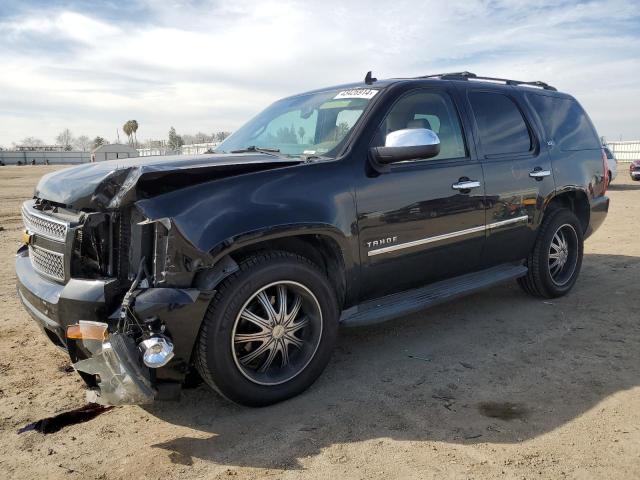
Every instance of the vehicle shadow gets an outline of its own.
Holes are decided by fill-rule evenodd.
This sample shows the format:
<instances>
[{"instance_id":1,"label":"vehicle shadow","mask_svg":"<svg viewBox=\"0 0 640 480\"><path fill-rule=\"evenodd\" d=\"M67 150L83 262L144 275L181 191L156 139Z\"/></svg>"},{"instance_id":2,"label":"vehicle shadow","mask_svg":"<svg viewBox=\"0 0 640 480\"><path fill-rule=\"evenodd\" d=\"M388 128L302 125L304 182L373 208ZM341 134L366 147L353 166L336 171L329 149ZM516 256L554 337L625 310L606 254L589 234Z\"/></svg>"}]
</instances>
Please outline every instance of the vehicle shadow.
<instances>
[{"instance_id":1,"label":"vehicle shadow","mask_svg":"<svg viewBox=\"0 0 640 480\"><path fill-rule=\"evenodd\" d=\"M635 182L637 183L613 183L608 186L608 189L614 191L629 191L640 190L640 182Z\"/></svg>"},{"instance_id":2,"label":"vehicle shadow","mask_svg":"<svg viewBox=\"0 0 640 480\"><path fill-rule=\"evenodd\" d=\"M229 465L292 469L300 468L299 459L314 455L330 445L387 438L409 441L437 441L466 444L480 442L516 443L544 434L583 414L614 393L640 384L640 325L627 300L638 293L634 283L640 274L640 257L586 254L581 275L573 291L564 298L545 301L528 297L512 283L378 326L342 330L334 358L323 375L309 391L289 401L266 408L252 409L231 405L203 386L184 392L181 403L158 403L147 408L150 413L167 422L197 430L152 446L169 451L173 462L191 464L194 457Z\"/></svg>"}]
</instances>

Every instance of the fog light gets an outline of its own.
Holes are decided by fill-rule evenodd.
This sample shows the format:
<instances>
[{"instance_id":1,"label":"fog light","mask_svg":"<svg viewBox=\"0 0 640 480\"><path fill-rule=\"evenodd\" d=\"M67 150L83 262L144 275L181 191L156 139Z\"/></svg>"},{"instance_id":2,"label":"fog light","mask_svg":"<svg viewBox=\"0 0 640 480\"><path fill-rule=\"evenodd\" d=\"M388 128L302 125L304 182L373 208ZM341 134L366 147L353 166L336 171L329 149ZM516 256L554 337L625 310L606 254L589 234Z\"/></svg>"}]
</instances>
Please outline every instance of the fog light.
<instances>
[{"instance_id":1,"label":"fog light","mask_svg":"<svg viewBox=\"0 0 640 480\"><path fill-rule=\"evenodd\" d=\"M155 336L141 342L139 345L143 352L143 361L145 365L151 368L158 368L167 364L174 357L173 349L173 345L165 336Z\"/></svg>"}]
</instances>

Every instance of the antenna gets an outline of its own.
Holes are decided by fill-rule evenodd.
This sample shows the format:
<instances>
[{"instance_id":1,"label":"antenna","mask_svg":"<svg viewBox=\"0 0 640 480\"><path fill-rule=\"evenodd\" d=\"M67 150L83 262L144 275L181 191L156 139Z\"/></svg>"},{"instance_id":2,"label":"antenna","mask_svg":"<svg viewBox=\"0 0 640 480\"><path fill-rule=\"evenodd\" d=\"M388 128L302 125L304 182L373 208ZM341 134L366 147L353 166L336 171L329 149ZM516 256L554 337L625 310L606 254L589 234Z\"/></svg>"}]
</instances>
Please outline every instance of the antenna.
<instances>
[{"instance_id":1,"label":"antenna","mask_svg":"<svg viewBox=\"0 0 640 480\"><path fill-rule=\"evenodd\" d=\"M364 79L365 84L370 85L377 81L377 78L373 78L372 75L372 71L368 71L365 77L365 81Z\"/></svg>"}]
</instances>

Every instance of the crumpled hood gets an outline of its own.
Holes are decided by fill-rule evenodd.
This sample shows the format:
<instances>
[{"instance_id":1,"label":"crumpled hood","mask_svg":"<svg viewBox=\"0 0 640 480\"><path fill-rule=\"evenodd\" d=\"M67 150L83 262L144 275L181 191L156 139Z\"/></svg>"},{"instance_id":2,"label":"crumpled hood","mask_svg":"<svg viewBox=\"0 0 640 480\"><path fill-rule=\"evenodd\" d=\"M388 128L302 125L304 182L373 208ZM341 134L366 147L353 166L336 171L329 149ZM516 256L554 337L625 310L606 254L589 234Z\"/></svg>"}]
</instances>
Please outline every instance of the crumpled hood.
<instances>
[{"instance_id":1,"label":"crumpled hood","mask_svg":"<svg viewBox=\"0 0 640 480\"><path fill-rule=\"evenodd\" d=\"M212 154L192 156L159 156L112 160L81 165L48 174L42 177L34 191L34 197L65 205L70 208L98 210L115 209L138 200L192 185L230 176L294 165L302 162L298 159L286 159L264 154Z\"/></svg>"}]
</instances>

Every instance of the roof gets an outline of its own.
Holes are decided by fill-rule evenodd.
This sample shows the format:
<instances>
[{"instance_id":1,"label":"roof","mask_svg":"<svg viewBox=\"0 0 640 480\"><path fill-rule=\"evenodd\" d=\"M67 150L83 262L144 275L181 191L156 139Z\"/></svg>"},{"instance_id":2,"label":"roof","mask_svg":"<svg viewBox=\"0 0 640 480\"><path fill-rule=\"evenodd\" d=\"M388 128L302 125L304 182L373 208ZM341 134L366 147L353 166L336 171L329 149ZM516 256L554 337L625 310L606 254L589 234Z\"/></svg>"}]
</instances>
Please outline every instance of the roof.
<instances>
[{"instance_id":1,"label":"roof","mask_svg":"<svg viewBox=\"0 0 640 480\"><path fill-rule=\"evenodd\" d=\"M525 81L492 77L479 76L473 73L464 71L466 72L459 72L438 74L404 78L400 77L396 78L380 79L371 78L370 71L364 81L326 87L312 90L289 97L290 98L298 96L312 94L330 90L339 90L359 88L367 88L384 89L394 84L402 82L438 83L444 81L468 82L468 81L489 86L504 86L520 88L525 88L528 90L541 90L555 94L558 89L542 81Z\"/></svg>"},{"instance_id":2,"label":"roof","mask_svg":"<svg viewBox=\"0 0 640 480\"><path fill-rule=\"evenodd\" d=\"M107 144L96 148L92 150L92 153L101 153L112 152L123 153L121 152L136 153L137 155L137 150L132 147L128 145L122 144Z\"/></svg>"}]
</instances>

